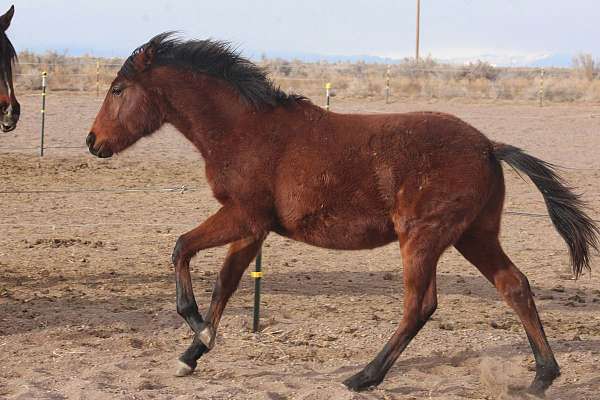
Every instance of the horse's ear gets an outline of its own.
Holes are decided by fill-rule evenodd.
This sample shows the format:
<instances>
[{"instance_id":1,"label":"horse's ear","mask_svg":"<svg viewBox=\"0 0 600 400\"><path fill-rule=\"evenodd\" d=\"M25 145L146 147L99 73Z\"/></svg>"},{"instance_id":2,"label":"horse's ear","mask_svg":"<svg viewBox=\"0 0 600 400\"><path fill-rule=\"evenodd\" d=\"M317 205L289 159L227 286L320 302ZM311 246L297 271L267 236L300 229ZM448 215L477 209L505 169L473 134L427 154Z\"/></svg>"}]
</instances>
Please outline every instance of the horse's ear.
<instances>
[{"instance_id":1,"label":"horse's ear","mask_svg":"<svg viewBox=\"0 0 600 400\"><path fill-rule=\"evenodd\" d=\"M12 5L8 11L3 15L0 18L0 28L2 31L6 31L9 27L14 14L14 5Z\"/></svg>"},{"instance_id":2,"label":"horse's ear","mask_svg":"<svg viewBox=\"0 0 600 400\"><path fill-rule=\"evenodd\" d=\"M156 52L155 44L151 41L144 46L134 57L133 61L136 69L138 72L142 72L148 69L151 65L154 59Z\"/></svg>"}]
</instances>

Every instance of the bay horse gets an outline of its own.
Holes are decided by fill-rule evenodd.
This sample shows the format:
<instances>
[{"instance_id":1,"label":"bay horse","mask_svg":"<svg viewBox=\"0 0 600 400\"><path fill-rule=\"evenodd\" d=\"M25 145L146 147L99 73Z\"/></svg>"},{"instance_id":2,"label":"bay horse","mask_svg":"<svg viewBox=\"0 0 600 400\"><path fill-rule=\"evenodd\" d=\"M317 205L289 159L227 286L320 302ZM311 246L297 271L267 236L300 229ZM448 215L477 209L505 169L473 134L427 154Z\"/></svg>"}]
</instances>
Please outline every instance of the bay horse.
<instances>
[{"instance_id":1,"label":"bay horse","mask_svg":"<svg viewBox=\"0 0 600 400\"><path fill-rule=\"evenodd\" d=\"M521 318L535 358L536 374L529 391L541 396L560 372L538 316L528 281L504 252L498 240L505 190L501 160L528 176L542 193L553 224L568 246L574 275L590 268L591 248L598 250L599 229L583 210L584 204L558 176L553 166L510 145L494 142L455 116L434 112L370 115L340 114L323 110L300 95L285 94L268 79L265 71L243 57L226 43L212 40L182 40L167 32L156 36L133 52L114 79L86 140L90 153L103 159L120 152L167 123L179 130L200 152L205 161L205 176L221 208L196 228L178 237L172 256L175 271L177 311L195 332L192 344L179 358L178 376L190 375L197 366L197 360L214 346L216 331L225 306L270 231L318 247L343 250L372 249L398 240L403 264L404 297L402 322L379 354L362 370L343 382L351 390L362 390L378 385L406 347L437 309L436 265L441 254L452 245L482 273ZM189 262L199 251L228 244L230 248L217 278L205 320L200 313L193 293Z\"/></svg>"},{"instance_id":2,"label":"bay horse","mask_svg":"<svg viewBox=\"0 0 600 400\"><path fill-rule=\"evenodd\" d=\"M4 15L0 16L0 114L0 130L3 132L9 132L15 129L20 115L20 105L16 98L13 83L13 66L17 59L16 51L7 36L6 31L10 26L14 13L14 6L12 6Z\"/></svg>"}]
</instances>

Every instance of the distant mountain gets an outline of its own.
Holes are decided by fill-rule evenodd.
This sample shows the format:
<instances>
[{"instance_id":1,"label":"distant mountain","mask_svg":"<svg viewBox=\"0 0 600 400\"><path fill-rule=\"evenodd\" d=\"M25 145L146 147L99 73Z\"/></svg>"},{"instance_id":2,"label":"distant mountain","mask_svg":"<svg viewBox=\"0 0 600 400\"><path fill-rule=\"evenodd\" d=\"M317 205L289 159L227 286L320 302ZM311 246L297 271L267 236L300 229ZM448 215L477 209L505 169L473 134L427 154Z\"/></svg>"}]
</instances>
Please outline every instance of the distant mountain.
<instances>
[{"instance_id":1,"label":"distant mountain","mask_svg":"<svg viewBox=\"0 0 600 400\"><path fill-rule=\"evenodd\" d=\"M573 55L561 53L515 54L502 54L484 53L476 56L466 57L455 57L443 59L433 57L437 62L450 64L463 65L480 60L488 62L493 65L507 67L511 66L518 67L571 67ZM305 62L347 62L351 63L362 62L376 64L398 64L403 62L406 58L400 58L361 54L355 55L341 55L283 51L266 52L254 51L243 51L243 54L254 60L260 60L263 55L270 59L279 58L287 60L299 60ZM61 51L73 56L88 54L103 57L127 57L131 51L115 48L109 51L103 51L81 48L71 48ZM38 49L31 49L34 51L45 52Z\"/></svg>"},{"instance_id":2,"label":"distant mountain","mask_svg":"<svg viewBox=\"0 0 600 400\"><path fill-rule=\"evenodd\" d=\"M553 54L535 61L529 65L531 66L538 67L571 67L572 65L573 55L561 54Z\"/></svg>"},{"instance_id":3,"label":"distant mountain","mask_svg":"<svg viewBox=\"0 0 600 400\"><path fill-rule=\"evenodd\" d=\"M261 59L263 55L271 59L278 58L288 60L299 60L305 62L327 62L331 63L340 62L348 62L352 63L361 62L377 64L396 64L402 62L402 60L393 58L370 55L332 55L313 53L281 52L266 52L264 53L254 53L250 55L251 58L256 60Z\"/></svg>"},{"instance_id":4,"label":"distant mountain","mask_svg":"<svg viewBox=\"0 0 600 400\"><path fill-rule=\"evenodd\" d=\"M571 67L573 56L568 54L549 54L521 54L517 55L495 54L483 54L473 57L460 57L445 59L440 59L434 58L437 62L450 64L463 65L480 60L488 62L493 65L508 67L512 66L517 67ZM264 55L268 58L279 58L289 60L299 60L305 62L327 62L331 63L340 62L361 62L379 64L397 64L402 63L405 59L385 57L373 55L330 55L314 53L274 52L267 52L257 56L257 52L252 54L250 58L258 60Z\"/></svg>"},{"instance_id":5,"label":"distant mountain","mask_svg":"<svg viewBox=\"0 0 600 400\"><path fill-rule=\"evenodd\" d=\"M482 54L478 56L466 58L454 58L446 60L440 60L438 61L453 64L466 64L470 62L475 62L479 60L484 61L496 66L509 67L570 67L572 64L572 56L565 54L522 54L518 55Z\"/></svg>"}]
</instances>

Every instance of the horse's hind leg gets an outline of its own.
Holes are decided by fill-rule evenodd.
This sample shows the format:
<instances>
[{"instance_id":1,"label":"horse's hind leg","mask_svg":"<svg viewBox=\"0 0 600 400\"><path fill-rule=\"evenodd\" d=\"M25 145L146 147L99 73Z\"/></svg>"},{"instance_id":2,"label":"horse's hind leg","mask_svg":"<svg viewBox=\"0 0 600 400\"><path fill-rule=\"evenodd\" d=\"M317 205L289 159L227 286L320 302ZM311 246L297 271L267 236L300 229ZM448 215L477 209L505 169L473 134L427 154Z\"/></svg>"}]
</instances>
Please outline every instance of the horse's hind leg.
<instances>
[{"instance_id":1,"label":"horse's hind leg","mask_svg":"<svg viewBox=\"0 0 600 400\"><path fill-rule=\"evenodd\" d=\"M545 391L560 374L559 368L546 337L534 303L528 280L517 268L503 251L498 240L498 234L499 216L493 213L485 222L481 217L461 238L455 245L464 257L477 267L488 280L492 282L506 302L516 311L524 327L534 355L536 364L536 376L529 389L532 394L542 395Z\"/></svg>"},{"instance_id":2,"label":"horse's hind leg","mask_svg":"<svg viewBox=\"0 0 600 400\"><path fill-rule=\"evenodd\" d=\"M357 374L344 381L345 386L353 390L362 390L379 384L397 359L413 338L425 324L437 307L436 277L435 277L438 258L446 247L438 234L431 232L422 232L405 241L401 241L401 247L404 275L404 308L402 321L394 334L373 361Z\"/></svg>"},{"instance_id":3,"label":"horse's hind leg","mask_svg":"<svg viewBox=\"0 0 600 400\"><path fill-rule=\"evenodd\" d=\"M179 360L181 363L176 373L177 376L184 376L193 372L197 365L197 361L202 355L213 347L216 331L224 309L228 300L237 288L240 280L244 272L257 254L262 244L263 240L252 237L248 237L237 241L231 244L223 265L220 271L214 286L211 303L207 314L206 319L203 323L204 328L200 333L195 335L192 343L186 351L180 356Z\"/></svg>"}]
</instances>

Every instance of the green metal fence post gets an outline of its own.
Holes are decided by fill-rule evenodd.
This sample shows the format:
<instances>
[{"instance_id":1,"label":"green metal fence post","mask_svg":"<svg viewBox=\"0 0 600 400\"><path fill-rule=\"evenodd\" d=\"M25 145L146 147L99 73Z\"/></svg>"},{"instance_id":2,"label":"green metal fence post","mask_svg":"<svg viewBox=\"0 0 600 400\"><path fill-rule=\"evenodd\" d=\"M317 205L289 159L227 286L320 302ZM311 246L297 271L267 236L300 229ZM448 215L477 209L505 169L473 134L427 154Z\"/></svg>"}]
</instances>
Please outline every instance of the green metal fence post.
<instances>
[{"instance_id":1,"label":"green metal fence post","mask_svg":"<svg viewBox=\"0 0 600 400\"><path fill-rule=\"evenodd\" d=\"M40 154L41 158L44 154L44 146L45 124L45 113L46 95L47 77L47 73L45 70L42 74L42 97L41 120L41 135Z\"/></svg>"},{"instance_id":2,"label":"green metal fence post","mask_svg":"<svg viewBox=\"0 0 600 400\"><path fill-rule=\"evenodd\" d=\"M251 276L255 279L254 306L253 323L253 331L254 333L258 332L259 328L260 316L260 296L262 273L262 248L258 253L256 257L255 267L255 271L251 272Z\"/></svg>"}]
</instances>

